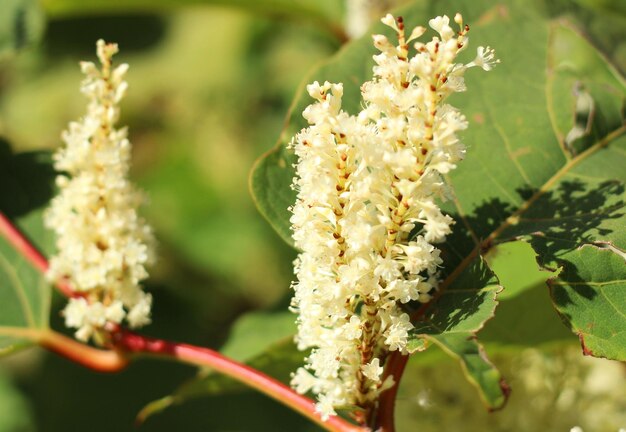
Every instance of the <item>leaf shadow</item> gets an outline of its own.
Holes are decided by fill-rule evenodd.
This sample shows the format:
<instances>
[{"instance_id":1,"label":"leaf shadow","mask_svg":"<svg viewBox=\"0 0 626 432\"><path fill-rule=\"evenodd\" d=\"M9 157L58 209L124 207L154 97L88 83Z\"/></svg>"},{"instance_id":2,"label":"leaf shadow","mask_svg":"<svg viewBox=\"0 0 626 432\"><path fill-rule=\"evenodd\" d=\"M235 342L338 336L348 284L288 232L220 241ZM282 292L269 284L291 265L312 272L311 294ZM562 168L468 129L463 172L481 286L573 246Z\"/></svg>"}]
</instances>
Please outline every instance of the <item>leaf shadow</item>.
<instances>
[{"instance_id":1,"label":"leaf shadow","mask_svg":"<svg viewBox=\"0 0 626 432\"><path fill-rule=\"evenodd\" d=\"M464 271L463 275L444 291L425 317L428 322L441 332L454 331L478 331L486 320L492 315L494 305L489 302L495 302L495 292L497 281L484 261L478 259ZM491 285L495 290L483 290Z\"/></svg>"},{"instance_id":2,"label":"leaf shadow","mask_svg":"<svg viewBox=\"0 0 626 432\"><path fill-rule=\"evenodd\" d=\"M571 287L577 294L589 300L598 295L579 274L576 264L571 261L570 254L584 245L607 240L616 229L615 221L625 216L624 185L618 181L606 181L593 185L588 185L576 180L562 182L554 192L542 195L520 221L521 225L534 229L528 229L529 242L538 255L538 263L543 267L553 270L560 268L568 275L568 281L572 282ZM563 292L558 297L557 306L563 306L571 301L568 294L561 288Z\"/></svg>"},{"instance_id":3,"label":"leaf shadow","mask_svg":"<svg viewBox=\"0 0 626 432\"><path fill-rule=\"evenodd\" d=\"M540 196L535 203L519 222L525 226L531 227L535 225L537 229L529 230L532 237L530 241L532 246L540 255L542 264L548 266L561 260L571 251L585 244L593 243L604 239L613 232L614 228L606 225L608 221L624 217L624 185L618 181L605 181L593 186L586 185L579 181L564 181L556 191Z\"/></svg>"},{"instance_id":4,"label":"leaf shadow","mask_svg":"<svg viewBox=\"0 0 626 432\"><path fill-rule=\"evenodd\" d=\"M482 255L494 245L484 241L504 223L508 224L497 238L497 243L519 240L527 240L536 253L538 265L553 272L562 267L577 294L589 299L598 294L585 283L568 255L582 246L605 240L617 229L616 220L625 216L624 186L621 182L613 180L591 183L586 183L576 178L560 182L553 190L543 192L527 187L517 189L516 193L526 202L531 203L526 211L511 219L518 208L498 198L490 199L475 207L471 213L461 218L458 213L451 215L457 223L447 242L441 246L444 263L443 277L450 275L458 266L477 246L476 239L480 242ZM461 325L478 329L492 315L480 312L489 292L482 291L476 296L476 290L495 282L487 265L474 262L448 288L449 293L444 293L428 308L427 319L441 332L451 331ZM558 297L560 303L570 301L566 293L561 293ZM467 226L471 227L473 234L468 230Z\"/></svg>"},{"instance_id":5,"label":"leaf shadow","mask_svg":"<svg viewBox=\"0 0 626 432\"><path fill-rule=\"evenodd\" d=\"M497 239L498 243L516 240L527 240L536 253L538 265L553 272L562 267L577 294L589 299L598 294L584 282L569 255L584 245L608 240L619 227L618 220L626 214L626 204L624 200L625 187L621 181L612 180L590 183L576 178L560 182L554 189L541 193L533 188L520 188L516 192L524 200L531 203L526 211L509 220L509 226L505 228ZM452 216L457 220L456 229L449 239L451 246L445 249L445 257L458 258L458 250L462 250L466 256L476 245L467 229L463 229L467 223L481 242L515 213L516 207L497 198L493 198L476 207L472 213L461 220L458 214ZM558 296L560 303L571 301L565 292ZM486 252L493 244L486 243L482 252Z\"/></svg>"}]
</instances>

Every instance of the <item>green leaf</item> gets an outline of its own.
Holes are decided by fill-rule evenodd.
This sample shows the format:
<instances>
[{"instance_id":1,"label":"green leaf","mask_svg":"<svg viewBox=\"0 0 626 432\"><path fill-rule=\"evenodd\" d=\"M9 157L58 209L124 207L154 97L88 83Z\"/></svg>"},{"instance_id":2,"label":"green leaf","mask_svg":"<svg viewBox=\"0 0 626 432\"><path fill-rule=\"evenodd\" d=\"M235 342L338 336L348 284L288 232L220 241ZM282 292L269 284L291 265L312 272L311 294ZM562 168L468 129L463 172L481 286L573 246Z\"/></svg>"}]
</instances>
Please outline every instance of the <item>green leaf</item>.
<instances>
[{"instance_id":1,"label":"green leaf","mask_svg":"<svg viewBox=\"0 0 626 432\"><path fill-rule=\"evenodd\" d=\"M536 256L532 248L526 242L507 242L496 246L490 249L484 257L490 269L497 275L501 285L507 288L498 295L499 302L508 301L512 300L539 285L545 286L546 280L553 275L545 270L541 270L536 261Z\"/></svg>"},{"instance_id":2,"label":"green leaf","mask_svg":"<svg viewBox=\"0 0 626 432\"><path fill-rule=\"evenodd\" d=\"M238 7L253 13L282 17L289 17L311 22L318 24L333 33L341 40L347 39L343 29L343 18L344 12L343 3L335 0L93 0L86 2L79 0L42 0L42 6L47 13L54 17L88 14L129 12L158 10L163 11L194 5L212 5Z\"/></svg>"},{"instance_id":3,"label":"green leaf","mask_svg":"<svg viewBox=\"0 0 626 432\"><path fill-rule=\"evenodd\" d=\"M43 275L37 270L21 255L17 253L4 237L0 237L0 354L5 354L31 343L32 339L37 337L39 331L48 327L51 290ZM51 193L52 170L49 161L49 155L44 153L25 153L12 155L7 143L0 139L0 210L8 217L31 239L46 250L50 250L51 237L43 226L40 207L47 201Z\"/></svg>"},{"instance_id":4,"label":"green leaf","mask_svg":"<svg viewBox=\"0 0 626 432\"><path fill-rule=\"evenodd\" d=\"M602 249L588 244L570 253L559 276L549 280L550 292L556 307L562 317L579 337L582 345L584 354L621 360L626 359L626 266L625 257L610 249Z\"/></svg>"},{"instance_id":5,"label":"green leaf","mask_svg":"<svg viewBox=\"0 0 626 432\"><path fill-rule=\"evenodd\" d=\"M549 16L541 4L512 0L494 3L486 1L471 2L471 7L460 1L445 0L437 2L416 1L399 12L408 26L423 24L435 15L461 13L470 24L472 46L489 45L494 47L502 63L486 76L472 71L466 78L468 93L455 95L451 102L467 116L471 127L462 135L469 148L466 159L447 179L454 191L454 197L443 208L457 220L454 232L443 247L444 271L447 276L440 296L430 309L438 314L432 316L446 325L445 316L458 320L464 337L456 337L455 326L433 326L418 322L413 349L424 349L432 341L460 359L489 406L497 406L503 402L504 391L499 388L499 375L484 357L473 335L493 313L496 300L484 293L471 302L469 292L446 295L446 289L464 287L480 293L494 284L492 280L471 269L483 266L478 256L499 242L526 238L539 256L538 260L547 270L569 265L577 269L583 262L568 255L584 244L609 242L621 251L626 250L623 190L625 167L623 112L626 85L622 77L567 21ZM285 130L276 147L257 161L252 174L252 190L259 208L282 237L290 243L288 197L295 196L289 189L293 158L285 146L293 135L306 125L300 114L310 101L302 87L295 100ZM360 102L359 85L371 77L373 48L369 36L351 43L309 76L306 81L344 82L344 109L353 114L358 111ZM586 304L590 310L556 305L575 332L584 313L606 315L605 306L597 301ZM586 120L584 131L567 140L569 131ZM593 100L586 110L576 109L581 97ZM615 268L605 268L608 280L620 280ZM588 343L588 353L606 352ZM626 328L617 323L611 330L623 334ZM594 338L593 326L584 333L585 339ZM553 338L561 338L560 330L548 329ZM610 358L624 358L614 348ZM528 292L538 300L539 288ZM526 311L533 310L533 303L525 301ZM381 26L373 28L375 33L385 31ZM608 337L605 327L603 342Z\"/></svg>"},{"instance_id":6,"label":"green leaf","mask_svg":"<svg viewBox=\"0 0 626 432\"><path fill-rule=\"evenodd\" d=\"M253 312L245 315L238 319L231 331L229 338L221 350L222 353L238 361L247 361L263 353L268 345L277 344L282 344L287 339L291 340L296 331L295 318L295 314L288 312L273 313L265 312Z\"/></svg>"},{"instance_id":7,"label":"green leaf","mask_svg":"<svg viewBox=\"0 0 626 432\"><path fill-rule=\"evenodd\" d=\"M254 312L245 315L238 320L234 326L227 342L221 352L231 358L242 362L264 373L285 383L289 381L291 372L303 363L305 354L297 350L293 341L293 335L295 331L295 316L289 312L275 313ZM173 405L181 403L189 399L216 394L245 391L245 386L227 377L213 373L210 369L205 369L192 379L182 385L170 395L152 402L145 406L138 415L139 421L144 421L149 417Z\"/></svg>"},{"instance_id":8,"label":"green leaf","mask_svg":"<svg viewBox=\"0 0 626 432\"><path fill-rule=\"evenodd\" d=\"M565 343L571 341L571 332L561 324L561 320L554 312L554 308L549 300L549 293L546 289L546 280L554 274L539 268L534 251L527 242L510 242L500 244L490 250L485 258L493 272L497 274L501 285L507 288L497 296L499 303L495 317L486 323L485 328L481 330L480 337L491 353L501 349L536 347L544 344Z\"/></svg>"},{"instance_id":9,"label":"green leaf","mask_svg":"<svg viewBox=\"0 0 626 432\"><path fill-rule=\"evenodd\" d=\"M43 33L44 27L44 18L37 0L3 0L2 7L2 13L0 13L0 60L14 54L18 51L31 45L39 41Z\"/></svg>"},{"instance_id":10,"label":"green leaf","mask_svg":"<svg viewBox=\"0 0 626 432\"><path fill-rule=\"evenodd\" d=\"M612 336L626 333L626 323L622 318L625 311L624 304L626 293L619 285L625 278L626 264L622 252L626 247L626 236L623 229L626 224L626 215L624 197L624 182L626 178L622 168L626 160L626 137L622 136L607 143L607 147L595 146L571 162L568 170L556 178L552 187L536 196L534 204L508 228L503 232L503 236L517 237L527 240L538 254L539 261L544 267L560 273L548 282L554 305L565 322L579 337L585 354L620 360L626 359L623 342L620 347L619 337Z\"/></svg>"},{"instance_id":11,"label":"green leaf","mask_svg":"<svg viewBox=\"0 0 626 432\"><path fill-rule=\"evenodd\" d=\"M466 378L478 391L483 403L491 411L502 408L505 404L510 393L510 388L501 373L488 359L482 346L471 332L465 333L452 333L445 332L436 336L427 336L427 338L437 345L449 355L458 359Z\"/></svg>"},{"instance_id":12,"label":"green leaf","mask_svg":"<svg viewBox=\"0 0 626 432\"><path fill-rule=\"evenodd\" d=\"M1 300L0 305L0 355L9 353L30 343L38 334L38 330L46 329L48 325L51 290L43 275L21 256L14 249L4 238L0 238L0 296ZM18 224L20 228L30 235L41 238L43 236L41 218L41 213L34 213L26 217L22 218Z\"/></svg>"},{"instance_id":13,"label":"green leaf","mask_svg":"<svg viewBox=\"0 0 626 432\"><path fill-rule=\"evenodd\" d=\"M408 348L410 352L421 351L427 348L430 343L434 343L450 355L458 359L468 379L478 390L487 407L494 409L502 407L508 395L508 388L499 372L487 358L481 345L477 342L475 334L481 329L486 321L492 318L497 304L496 295L501 289L495 276L479 256L447 287L441 291L437 299L419 313L420 318L414 322L415 327L412 331Z\"/></svg>"},{"instance_id":14,"label":"green leaf","mask_svg":"<svg viewBox=\"0 0 626 432\"><path fill-rule=\"evenodd\" d=\"M253 167L250 176L250 190L259 210L281 237L289 245L294 246L291 236L291 225L289 221L290 215L288 208L296 202L296 191L284 185L291 185L294 176L293 165L296 160L293 154L287 150L285 146L281 145L276 147L258 160Z\"/></svg>"}]
</instances>

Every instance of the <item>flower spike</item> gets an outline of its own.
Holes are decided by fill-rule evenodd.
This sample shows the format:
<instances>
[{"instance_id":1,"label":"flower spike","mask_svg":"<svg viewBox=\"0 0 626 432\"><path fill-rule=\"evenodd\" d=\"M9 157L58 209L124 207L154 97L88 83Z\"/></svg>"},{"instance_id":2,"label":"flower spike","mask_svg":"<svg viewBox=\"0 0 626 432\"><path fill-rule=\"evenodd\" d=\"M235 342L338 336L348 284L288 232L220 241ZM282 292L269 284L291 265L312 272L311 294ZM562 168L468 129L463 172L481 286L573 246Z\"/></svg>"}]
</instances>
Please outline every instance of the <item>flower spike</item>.
<instances>
[{"instance_id":1,"label":"flower spike","mask_svg":"<svg viewBox=\"0 0 626 432\"><path fill-rule=\"evenodd\" d=\"M148 275L146 269L154 260L154 239L150 228L137 213L137 208L143 201L143 197L128 180L130 161L130 145L125 128L117 129L115 125L119 117L119 103L127 90L127 83L123 80L129 65L123 64L113 68L112 58L118 51L117 45L98 40L97 53L101 68L90 62L81 62L81 70L86 76L80 89L89 99L87 114L78 122L72 122L62 136L65 146L59 149L54 156L55 167L60 173L56 180L60 193L53 200L45 215L45 225L56 232L58 253L50 260L49 278L53 280L66 279L81 297L70 299L63 313L66 325L76 329L76 338L86 341L93 337L98 341L98 333L108 323L118 324L125 320L131 327L140 327L150 322L151 295L143 292L139 284Z\"/></svg>"},{"instance_id":2,"label":"flower spike","mask_svg":"<svg viewBox=\"0 0 626 432\"><path fill-rule=\"evenodd\" d=\"M291 220L294 240L301 252L295 263L296 282L292 310L298 314L296 343L301 350L312 349L305 365L293 374L292 385L301 393L312 391L318 395L318 410L326 417L335 414L338 408L359 407L363 424L374 410L381 392L393 386L393 377L382 380L385 361L392 350L407 353L408 334L414 327L402 305L411 301L428 302L439 286L439 269L444 265L437 247L451 231L453 219L441 211L437 202L448 195L442 176L452 170L465 155L465 148L456 134L467 127L467 120L458 110L445 102L452 93L465 90L463 76L468 67L477 66L489 71L497 62L491 49L479 48L477 59L467 65L455 63L456 55L467 46L469 29L459 13L454 18L460 29L454 32L447 16L435 17L428 24L439 34L427 43L415 42L417 53L410 57L408 43L424 35L425 27L416 27L406 39L404 20L387 15L381 21L395 31L398 42L395 46L383 35L374 35L374 46L381 52L374 56L373 78L361 86L364 109L354 117L341 110L342 84L316 82L308 87L309 93L316 101L303 112L310 125L294 137L291 146L298 158L293 186L298 193Z\"/></svg>"}]
</instances>

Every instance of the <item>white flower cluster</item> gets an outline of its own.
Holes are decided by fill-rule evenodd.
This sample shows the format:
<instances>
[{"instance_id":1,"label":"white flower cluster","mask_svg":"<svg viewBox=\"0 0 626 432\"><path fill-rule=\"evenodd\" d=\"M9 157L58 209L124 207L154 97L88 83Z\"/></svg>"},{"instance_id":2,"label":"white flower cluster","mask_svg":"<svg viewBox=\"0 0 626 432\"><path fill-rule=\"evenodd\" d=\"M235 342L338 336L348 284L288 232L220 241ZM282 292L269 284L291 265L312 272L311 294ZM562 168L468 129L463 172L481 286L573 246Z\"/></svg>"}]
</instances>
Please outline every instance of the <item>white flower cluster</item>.
<instances>
[{"instance_id":1,"label":"white flower cluster","mask_svg":"<svg viewBox=\"0 0 626 432\"><path fill-rule=\"evenodd\" d=\"M57 234L57 255L51 258L49 276L52 280L67 279L79 296L71 299L64 311L66 326L78 329L75 337L86 342L108 322L121 323L125 318L131 327L139 327L150 322L151 295L144 293L138 283L148 276L145 267L153 261L154 240L150 228L136 212L144 198L127 179L128 175L131 147L127 137L127 130L114 128L120 114L118 105L128 87L124 77L129 65L122 64L113 69L111 58L118 50L117 45L98 40L97 54L102 66L100 70L91 62L81 62L81 68L86 77L80 89L89 99L87 114L80 122L72 122L62 136L66 145L55 154L55 168L61 172L56 181L60 191L45 215L45 224Z\"/></svg>"},{"instance_id":2,"label":"white flower cluster","mask_svg":"<svg viewBox=\"0 0 626 432\"><path fill-rule=\"evenodd\" d=\"M429 24L439 35L427 43L415 42L416 55L409 57L409 43L422 35L427 29L417 26L406 39L402 19L387 15L382 21L397 32L398 44L394 46L384 35L374 35L374 45L381 53L375 56L374 78L361 87L364 109L355 117L341 110L343 85L317 82L308 86L308 93L317 101L302 113L311 125L296 136L291 145L298 157L293 187L299 192L291 220L296 245L302 251L295 264L297 279L292 309L299 314L297 343L300 350L313 348L306 365L294 374L292 384L300 394L311 390L318 395L318 409L324 417L335 414L335 408L356 406L367 412L373 408L381 392L393 385L393 377L383 380L383 366L389 351L405 352L412 323L401 305L410 301L428 302L439 283L440 251L433 245L445 240L453 220L441 212L435 200L446 199L446 186L442 178L463 158L465 150L455 133L468 127L466 119L458 110L443 102L450 94L465 90L463 75L473 65L489 70L497 63L492 49L479 47L477 57L469 64L454 64L456 55L466 47L468 27L463 25L461 16L457 14L458 31L452 30L448 16L433 18Z\"/></svg>"}]
</instances>

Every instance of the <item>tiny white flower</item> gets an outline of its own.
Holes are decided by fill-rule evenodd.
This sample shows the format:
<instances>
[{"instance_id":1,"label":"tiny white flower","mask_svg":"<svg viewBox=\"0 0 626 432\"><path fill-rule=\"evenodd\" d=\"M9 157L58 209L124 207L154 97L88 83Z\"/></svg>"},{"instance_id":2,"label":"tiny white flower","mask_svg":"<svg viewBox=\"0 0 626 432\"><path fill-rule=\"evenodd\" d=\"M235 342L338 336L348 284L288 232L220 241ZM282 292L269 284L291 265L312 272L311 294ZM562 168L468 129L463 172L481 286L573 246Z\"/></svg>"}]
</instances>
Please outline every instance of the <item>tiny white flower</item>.
<instances>
[{"instance_id":1,"label":"tiny white flower","mask_svg":"<svg viewBox=\"0 0 626 432\"><path fill-rule=\"evenodd\" d=\"M124 318L126 314L123 305L121 301L118 300L107 306L104 314L105 316L105 321L116 323L120 323Z\"/></svg>"},{"instance_id":2,"label":"tiny white flower","mask_svg":"<svg viewBox=\"0 0 626 432\"><path fill-rule=\"evenodd\" d=\"M144 294L132 307L128 313L126 318L131 328L136 328L141 327L150 323L151 322L150 315L152 300L152 296L149 294Z\"/></svg>"},{"instance_id":3,"label":"tiny white flower","mask_svg":"<svg viewBox=\"0 0 626 432\"><path fill-rule=\"evenodd\" d=\"M439 16L434 18L429 21L429 26L440 34L442 40L446 41L450 39L454 36L455 32L449 25L450 20L448 16Z\"/></svg>"},{"instance_id":4,"label":"tiny white flower","mask_svg":"<svg viewBox=\"0 0 626 432\"><path fill-rule=\"evenodd\" d=\"M68 303L63 312L63 315L65 319L65 325L68 327L78 328L83 326L88 309L88 304L86 299L82 298L71 298Z\"/></svg>"},{"instance_id":5,"label":"tiny white flower","mask_svg":"<svg viewBox=\"0 0 626 432\"><path fill-rule=\"evenodd\" d=\"M334 409L334 401L331 397L324 394L320 394L318 398L318 402L316 405L316 411L321 414L322 420L326 421L331 416L336 415L336 411Z\"/></svg>"},{"instance_id":6,"label":"tiny white flower","mask_svg":"<svg viewBox=\"0 0 626 432\"><path fill-rule=\"evenodd\" d=\"M382 23L388 26L397 31L398 31L397 25L396 24L396 20L392 14L386 14L381 20Z\"/></svg>"},{"instance_id":7,"label":"tiny white flower","mask_svg":"<svg viewBox=\"0 0 626 432\"><path fill-rule=\"evenodd\" d=\"M481 68L486 71L489 71L494 68L496 64L500 63L500 60L495 58L495 52L492 48L488 47L479 46L477 49L477 56L472 62L467 65L467 67L476 66Z\"/></svg>"},{"instance_id":8,"label":"tiny white flower","mask_svg":"<svg viewBox=\"0 0 626 432\"><path fill-rule=\"evenodd\" d=\"M361 366L362 371L365 376L371 380L375 382L379 382L382 375L384 369L380 365L380 358L375 358L370 363Z\"/></svg>"},{"instance_id":9,"label":"tiny white flower","mask_svg":"<svg viewBox=\"0 0 626 432\"><path fill-rule=\"evenodd\" d=\"M317 379L309 372L303 368L299 368L292 376L291 383L295 390L300 394L304 394L311 390L317 383Z\"/></svg>"},{"instance_id":10,"label":"tiny white flower","mask_svg":"<svg viewBox=\"0 0 626 432\"><path fill-rule=\"evenodd\" d=\"M362 333L361 324L361 320L356 315L351 316L349 321L340 328L340 332L343 337L347 340L352 340L359 339Z\"/></svg>"},{"instance_id":11,"label":"tiny white flower","mask_svg":"<svg viewBox=\"0 0 626 432\"><path fill-rule=\"evenodd\" d=\"M408 331L414 328L410 322L410 318L407 313L403 313L398 316L391 316L391 325L386 332L386 338L385 342L389 347L389 351L401 350L405 347L408 337Z\"/></svg>"},{"instance_id":12,"label":"tiny white flower","mask_svg":"<svg viewBox=\"0 0 626 432\"><path fill-rule=\"evenodd\" d=\"M421 26L416 26L412 31L406 42L408 43L420 37L425 33L427 29L425 27Z\"/></svg>"}]
</instances>

